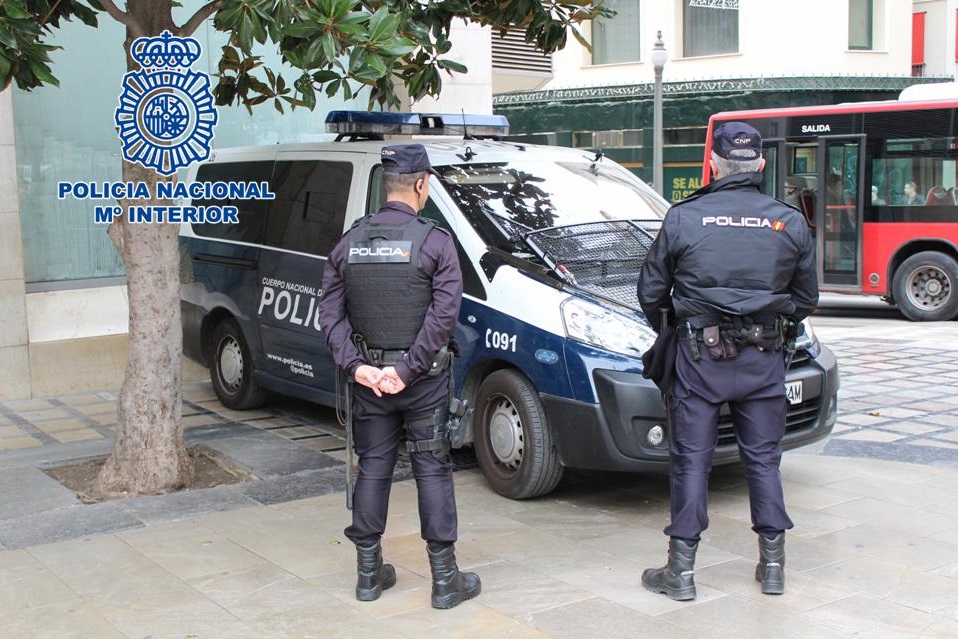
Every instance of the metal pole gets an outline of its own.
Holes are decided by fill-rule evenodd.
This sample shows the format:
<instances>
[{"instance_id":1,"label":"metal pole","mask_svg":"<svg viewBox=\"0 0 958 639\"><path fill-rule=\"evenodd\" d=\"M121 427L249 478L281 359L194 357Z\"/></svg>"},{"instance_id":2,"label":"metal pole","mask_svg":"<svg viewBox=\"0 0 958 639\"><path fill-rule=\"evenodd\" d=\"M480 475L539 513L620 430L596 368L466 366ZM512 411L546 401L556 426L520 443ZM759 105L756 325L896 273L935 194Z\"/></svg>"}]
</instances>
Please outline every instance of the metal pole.
<instances>
[{"instance_id":1,"label":"metal pole","mask_svg":"<svg viewBox=\"0 0 958 639\"><path fill-rule=\"evenodd\" d=\"M654 64L655 81L654 86L654 124L653 157L653 184L656 191L664 197L663 170L663 145L662 84L664 62L660 64ZM657 41L654 45L654 50L664 50L664 44L661 37L661 31L657 31Z\"/></svg>"}]
</instances>

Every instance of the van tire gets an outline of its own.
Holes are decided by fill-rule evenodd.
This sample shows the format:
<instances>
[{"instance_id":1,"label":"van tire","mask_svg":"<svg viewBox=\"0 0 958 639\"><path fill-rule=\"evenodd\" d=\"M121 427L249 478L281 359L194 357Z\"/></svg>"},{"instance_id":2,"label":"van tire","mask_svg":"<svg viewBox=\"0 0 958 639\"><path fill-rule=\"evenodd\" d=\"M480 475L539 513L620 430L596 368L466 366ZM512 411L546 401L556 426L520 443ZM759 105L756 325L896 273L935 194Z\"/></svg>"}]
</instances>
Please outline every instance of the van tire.
<instances>
[{"instance_id":1,"label":"van tire","mask_svg":"<svg viewBox=\"0 0 958 639\"><path fill-rule=\"evenodd\" d=\"M563 472L538 394L530 382L519 372L507 369L493 372L481 383L476 396L476 411L474 416L476 431L474 443L479 464L487 481L498 494L514 499L526 499L551 493L561 479Z\"/></svg>"},{"instance_id":2,"label":"van tire","mask_svg":"<svg viewBox=\"0 0 958 639\"><path fill-rule=\"evenodd\" d=\"M948 255L934 251L924 251L907 258L895 272L893 282L894 299L899 309L906 318L913 321L948 321L958 316L958 261Z\"/></svg>"},{"instance_id":3,"label":"van tire","mask_svg":"<svg viewBox=\"0 0 958 639\"><path fill-rule=\"evenodd\" d=\"M230 409L243 410L259 407L266 401L268 393L257 385L253 379L253 364L249 348L240 328L234 319L229 318L220 322L212 332L209 351L210 355L210 374L214 391L223 405Z\"/></svg>"}]
</instances>

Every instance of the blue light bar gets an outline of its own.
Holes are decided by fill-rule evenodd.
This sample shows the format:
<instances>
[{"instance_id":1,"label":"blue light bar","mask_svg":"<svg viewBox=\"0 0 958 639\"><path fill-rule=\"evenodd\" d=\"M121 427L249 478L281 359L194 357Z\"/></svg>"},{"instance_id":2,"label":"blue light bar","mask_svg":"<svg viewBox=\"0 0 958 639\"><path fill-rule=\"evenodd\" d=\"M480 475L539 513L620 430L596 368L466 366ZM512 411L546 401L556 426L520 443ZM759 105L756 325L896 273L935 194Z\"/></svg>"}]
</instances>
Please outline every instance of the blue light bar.
<instances>
[{"instance_id":1,"label":"blue light bar","mask_svg":"<svg viewBox=\"0 0 958 639\"><path fill-rule=\"evenodd\" d=\"M326 119L326 132L344 135L384 135L388 134L419 135L448 135L482 137L503 136L508 135L509 125L507 117L499 115L469 114L436 114L426 113L347 111L330 111Z\"/></svg>"}]
</instances>

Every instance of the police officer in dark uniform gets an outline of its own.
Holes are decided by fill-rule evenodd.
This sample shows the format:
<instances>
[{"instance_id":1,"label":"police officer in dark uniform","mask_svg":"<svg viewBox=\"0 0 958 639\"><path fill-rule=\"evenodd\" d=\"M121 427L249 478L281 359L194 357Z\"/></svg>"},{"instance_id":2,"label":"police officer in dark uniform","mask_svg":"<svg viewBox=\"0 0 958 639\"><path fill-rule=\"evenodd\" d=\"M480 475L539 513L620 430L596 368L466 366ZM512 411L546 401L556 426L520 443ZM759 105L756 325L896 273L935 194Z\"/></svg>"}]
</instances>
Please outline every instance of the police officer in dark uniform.
<instances>
[{"instance_id":1,"label":"police officer in dark uniform","mask_svg":"<svg viewBox=\"0 0 958 639\"><path fill-rule=\"evenodd\" d=\"M417 143L382 148L383 182L388 200L376 214L360 220L346 233L330 255L324 271L321 317L327 344L335 360L351 381L354 438L359 467L353 498L353 521L344 533L357 546L357 599L371 602L396 583L394 566L382 562L381 537L385 529L392 477L403 429L417 486L422 538L426 541L432 576L432 607L451 608L481 592L478 575L457 570L454 548L457 535L457 514L448 441L443 435L449 408L451 354L448 349L461 302L462 280L455 243L449 234L418 214L429 197L430 164L425 148Z\"/></svg>"},{"instance_id":2,"label":"police officer in dark uniform","mask_svg":"<svg viewBox=\"0 0 958 639\"><path fill-rule=\"evenodd\" d=\"M759 562L755 573L764 594L784 593L784 531L793 525L786 512L779 468L786 415L784 346L799 333L801 320L811 313L818 301L818 290L813 241L800 210L760 193L764 163L760 134L746 123L730 122L715 129L710 168L717 179L668 211L643 267L637 293L642 307L656 330L662 331L660 309L667 308L676 322L677 345L673 387L667 398L671 420L671 524L664 529L670 539L667 565L645 571L641 581L646 588L676 600L695 599L694 560L701 533L708 527L707 492L721 404L728 402L748 484L753 529L759 536Z\"/></svg>"}]
</instances>

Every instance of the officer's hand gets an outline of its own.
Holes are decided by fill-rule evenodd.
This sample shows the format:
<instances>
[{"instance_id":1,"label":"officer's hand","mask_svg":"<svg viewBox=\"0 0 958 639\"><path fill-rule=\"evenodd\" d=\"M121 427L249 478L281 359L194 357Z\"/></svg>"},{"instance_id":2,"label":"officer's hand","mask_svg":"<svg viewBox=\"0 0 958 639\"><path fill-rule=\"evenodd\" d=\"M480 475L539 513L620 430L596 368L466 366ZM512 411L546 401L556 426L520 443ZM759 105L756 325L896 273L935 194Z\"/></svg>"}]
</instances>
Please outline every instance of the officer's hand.
<instances>
[{"instance_id":1,"label":"officer's hand","mask_svg":"<svg viewBox=\"0 0 958 639\"><path fill-rule=\"evenodd\" d=\"M363 364L358 367L355 372L355 381L364 386L373 390L377 397L382 396L379 386L384 376L384 371L371 365Z\"/></svg>"},{"instance_id":2,"label":"officer's hand","mask_svg":"<svg viewBox=\"0 0 958 639\"><path fill-rule=\"evenodd\" d=\"M383 369L383 376L379 384L379 389L388 394L396 394L402 391L406 386L395 370L395 368L390 366Z\"/></svg>"}]
</instances>

